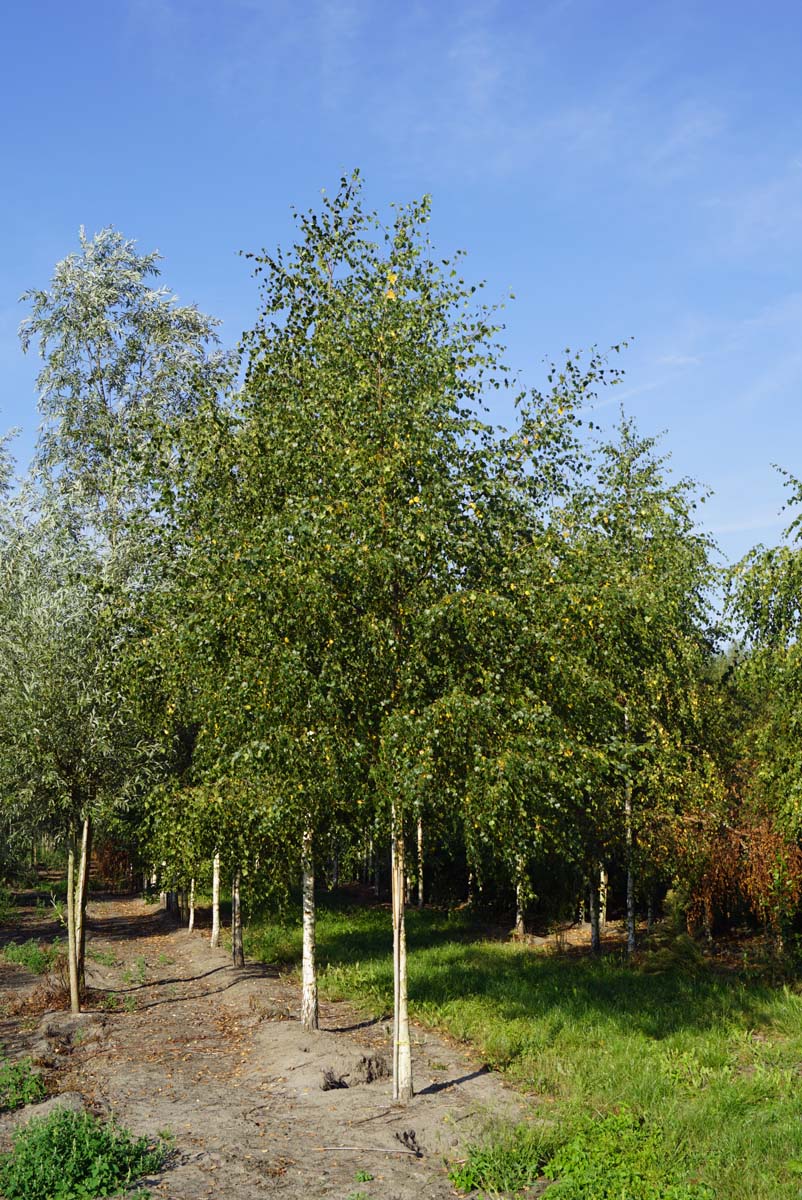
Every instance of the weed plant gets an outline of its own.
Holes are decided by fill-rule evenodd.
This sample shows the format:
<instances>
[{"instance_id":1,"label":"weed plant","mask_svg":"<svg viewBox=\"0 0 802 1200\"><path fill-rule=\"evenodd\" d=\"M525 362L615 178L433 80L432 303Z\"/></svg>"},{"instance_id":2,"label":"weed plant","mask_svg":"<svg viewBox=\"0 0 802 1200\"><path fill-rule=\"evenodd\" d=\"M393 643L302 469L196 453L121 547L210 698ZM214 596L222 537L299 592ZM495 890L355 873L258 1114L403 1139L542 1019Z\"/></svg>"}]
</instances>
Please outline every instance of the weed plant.
<instances>
[{"instance_id":1,"label":"weed plant","mask_svg":"<svg viewBox=\"0 0 802 1200\"><path fill-rule=\"evenodd\" d=\"M496 1194L501 1193L516 1194L527 1188L538 1180L555 1146L555 1134L550 1127L521 1125L507 1129L501 1129L478 1144L469 1147L466 1161L455 1166L450 1173L451 1182L461 1191Z\"/></svg>"},{"instance_id":2,"label":"weed plant","mask_svg":"<svg viewBox=\"0 0 802 1200\"><path fill-rule=\"evenodd\" d=\"M638 1124L622 1142L624 1162L614 1168L622 1178L627 1169L652 1187L647 1168L650 1153L680 1164L660 1200L696 1200L709 1194L725 1200L799 1200L802 1156L802 1107L798 1075L802 1052L802 999L792 987L773 987L749 975L718 972L684 946L681 965L663 958L642 968L608 957L559 956L516 944L485 940L466 914L410 910L407 915L410 1010L417 1019L475 1047L475 1052L546 1107L567 1153L593 1155L586 1120L593 1113L593 1129L625 1112ZM392 929L387 909L322 906L317 940L323 996L350 1000L372 1015L388 1014L392 1006ZM296 965L301 959L300 915L288 911L278 919L266 915L252 921L246 940L247 953L268 962ZM574 1190L550 1195L597 1200L602 1195L574 1183ZM568 1158L559 1159L555 1144L547 1161L561 1166L560 1186L570 1178Z\"/></svg>"},{"instance_id":3,"label":"weed plant","mask_svg":"<svg viewBox=\"0 0 802 1200\"><path fill-rule=\"evenodd\" d=\"M55 966L63 955L64 949L63 939L56 938L49 944L32 939L19 943L11 942L3 949L3 957L7 962L21 965L31 972L37 974L45 974Z\"/></svg>"},{"instance_id":4,"label":"weed plant","mask_svg":"<svg viewBox=\"0 0 802 1200\"><path fill-rule=\"evenodd\" d=\"M113 951L103 951L96 949L87 949L86 954L87 958L98 964L111 968L117 966L117 957Z\"/></svg>"},{"instance_id":5,"label":"weed plant","mask_svg":"<svg viewBox=\"0 0 802 1200\"><path fill-rule=\"evenodd\" d=\"M11 894L5 886L0 885L0 924L6 924L12 921L15 915L16 910L13 899Z\"/></svg>"},{"instance_id":6,"label":"weed plant","mask_svg":"<svg viewBox=\"0 0 802 1200\"><path fill-rule=\"evenodd\" d=\"M61 1110L47 1118L35 1119L14 1134L12 1150L0 1157L0 1194L7 1200L90 1200L95 1197L105 1197L127 1188L144 1176L159 1171L165 1161L165 1148L143 1137L134 1139L129 1132L112 1121L105 1124L90 1114Z\"/></svg>"},{"instance_id":7,"label":"weed plant","mask_svg":"<svg viewBox=\"0 0 802 1200\"><path fill-rule=\"evenodd\" d=\"M127 967L123 973L123 980L126 984L134 986L142 986L146 982L147 976L147 964L144 956L138 956L131 965Z\"/></svg>"},{"instance_id":8,"label":"weed plant","mask_svg":"<svg viewBox=\"0 0 802 1200\"><path fill-rule=\"evenodd\" d=\"M0 1112L12 1111L25 1105L38 1102L46 1096L46 1090L42 1078L33 1068L29 1057L14 1061L0 1060Z\"/></svg>"}]
</instances>

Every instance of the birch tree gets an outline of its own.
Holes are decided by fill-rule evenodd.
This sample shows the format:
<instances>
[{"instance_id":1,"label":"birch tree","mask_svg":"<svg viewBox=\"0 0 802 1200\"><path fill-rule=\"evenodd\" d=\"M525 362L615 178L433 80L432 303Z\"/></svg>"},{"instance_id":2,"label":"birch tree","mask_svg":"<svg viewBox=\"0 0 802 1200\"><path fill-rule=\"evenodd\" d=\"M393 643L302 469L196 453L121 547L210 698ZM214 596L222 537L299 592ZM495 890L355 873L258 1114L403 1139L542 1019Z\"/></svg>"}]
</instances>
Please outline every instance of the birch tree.
<instances>
[{"instance_id":1,"label":"birch tree","mask_svg":"<svg viewBox=\"0 0 802 1200\"><path fill-rule=\"evenodd\" d=\"M639 860L648 859L650 839L701 789L717 786L712 760L704 745L700 700L703 674L716 640L707 596L713 579L709 540L694 526L695 488L688 480L671 481L665 460L655 453L655 439L639 436L632 422L623 417L616 437L601 446L597 480L574 499L569 516L576 571L571 585L572 625L596 685L596 713L584 736L599 754L596 786L603 801L587 867L595 896L600 869L613 851L622 856L626 879L627 951L635 950L635 903Z\"/></svg>"},{"instance_id":2,"label":"birch tree","mask_svg":"<svg viewBox=\"0 0 802 1200\"><path fill-rule=\"evenodd\" d=\"M511 541L522 551L532 540L527 504L545 510L577 451L573 431L584 385L578 370L556 373L549 396L521 397L517 434L508 441L483 420L483 396L509 382L495 345L494 313L476 303L476 289L460 276L460 263L439 260L427 240L428 200L397 209L388 227L362 208L358 179L350 179L318 211L298 216L300 238L292 248L253 257L262 289L262 317L245 340L246 372L229 475L230 500L220 521L237 531L220 573L224 579L259 581L261 629L271 631L259 661L283 663L261 701L274 715L273 739L284 730L285 800L294 799L296 837L305 845L338 806L369 796L391 839L395 981L394 1097L405 1101L412 1093L407 1007L404 901L407 847L421 815L431 822L448 799L436 780L465 778L467 760L445 733L448 719L471 726L470 711L502 710L508 676L489 665L505 634L494 600L507 604L516 587L506 552ZM303 705L286 705L279 682L291 668L303 679ZM476 653L455 632L469 612Z\"/></svg>"}]
</instances>

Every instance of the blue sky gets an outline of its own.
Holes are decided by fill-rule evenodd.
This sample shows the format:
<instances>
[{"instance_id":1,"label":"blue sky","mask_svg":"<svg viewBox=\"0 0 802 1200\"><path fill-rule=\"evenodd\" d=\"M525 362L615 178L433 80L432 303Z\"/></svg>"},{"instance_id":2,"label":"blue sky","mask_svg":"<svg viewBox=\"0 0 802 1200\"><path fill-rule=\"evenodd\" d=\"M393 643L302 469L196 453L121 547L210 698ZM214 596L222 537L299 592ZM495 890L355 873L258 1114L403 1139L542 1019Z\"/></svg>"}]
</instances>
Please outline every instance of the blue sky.
<instances>
[{"instance_id":1,"label":"blue sky","mask_svg":"<svg viewBox=\"0 0 802 1200\"><path fill-rule=\"evenodd\" d=\"M17 455L25 462L35 433L35 358L23 359L16 337L24 289L46 285L55 262L77 247L77 230L113 224L145 249L162 251L164 280L182 298L223 319L223 339L232 345L256 315L256 289L238 250L266 247L291 237L290 205L306 208L355 166L363 170L368 203L377 208L432 192L434 241L445 253L464 246L471 276L486 279L489 298L518 297L506 310L508 356L525 381L542 382L544 360L571 348L635 339L625 357L626 379L597 414L612 421L622 400L646 434L664 430L674 469L714 489L703 515L728 559L781 536L783 489L774 461L802 475L802 7L792 3L572 0L436 0L395 6L375 0L80 0L37 0L6 7L0 60L3 186L0 190L0 428L22 426Z\"/></svg>"}]
</instances>

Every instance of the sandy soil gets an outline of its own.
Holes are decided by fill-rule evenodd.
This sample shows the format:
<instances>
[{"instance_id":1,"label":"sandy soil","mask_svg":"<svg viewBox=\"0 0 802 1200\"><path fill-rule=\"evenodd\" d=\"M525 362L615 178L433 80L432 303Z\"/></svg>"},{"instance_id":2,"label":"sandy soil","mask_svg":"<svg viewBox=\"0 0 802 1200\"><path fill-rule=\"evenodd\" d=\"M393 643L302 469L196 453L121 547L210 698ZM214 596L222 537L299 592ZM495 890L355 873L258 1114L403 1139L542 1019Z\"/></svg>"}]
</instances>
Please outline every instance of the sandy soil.
<instances>
[{"instance_id":1,"label":"sandy soil","mask_svg":"<svg viewBox=\"0 0 802 1200\"><path fill-rule=\"evenodd\" d=\"M0 1042L13 1057L30 1052L46 1074L50 1090L98 1112L113 1112L133 1133L155 1135L169 1129L175 1147L167 1170L147 1183L154 1196L180 1200L213 1197L253 1200L275 1194L288 1198L355 1200L434 1200L455 1195L444 1167L494 1118L522 1119L529 1114L525 1099L505 1086L497 1075L443 1039L421 1028L413 1027L415 1098L406 1108L392 1105L390 1080L383 1072L390 1061L389 1020L366 1022L346 1003L322 1003L320 1033L305 1035L297 1021L298 987L295 978L256 964L235 970L224 951L210 949L205 930L191 934L139 899L100 898L89 905L88 978L91 1010L77 1019L58 1011L40 979L0 961ZM0 939L52 936L55 930L47 914L28 909L20 926ZM6 1142L20 1114L0 1118L0 1145ZM348 1086L323 1090L325 1072Z\"/></svg>"}]
</instances>

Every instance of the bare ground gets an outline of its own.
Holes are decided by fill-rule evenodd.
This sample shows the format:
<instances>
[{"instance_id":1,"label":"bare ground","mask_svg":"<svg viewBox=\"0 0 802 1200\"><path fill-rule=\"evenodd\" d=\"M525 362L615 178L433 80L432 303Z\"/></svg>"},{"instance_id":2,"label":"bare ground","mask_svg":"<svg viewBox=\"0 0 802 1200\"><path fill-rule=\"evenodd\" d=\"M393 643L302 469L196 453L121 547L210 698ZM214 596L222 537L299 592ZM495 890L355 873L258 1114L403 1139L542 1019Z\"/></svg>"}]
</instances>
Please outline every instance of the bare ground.
<instances>
[{"instance_id":1,"label":"bare ground","mask_svg":"<svg viewBox=\"0 0 802 1200\"><path fill-rule=\"evenodd\" d=\"M255 1200L265 1197L352 1200L437 1200L455 1195L444 1162L461 1157L465 1144L494 1118L522 1119L529 1114L525 1099L504 1085L500 1077L437 1035L413 1025L414 1100L404 1108L392 1104L390 1079L381 1072L390 1062L389 1020L367 1021L346 1003L321 1003L321 1031L306 1035L297 1020L298 988L295 978L259 964L233 969L226 952L209 948L206 931L189 933L140 899L100 898L90 905L88 952L89 1013L76 1020L64 1012L40 1011L54 1001L43 992L41 979L0 960L0 1037L10 1055L33 1054L46 1074L51 1092L72 1093L71 1103L114 1115L136 1134L158 1135L169 1129L175 1147L165 1173L147 1183L154 1195L175 1200L221 1197ZM15 933L6 928L1 939L52 936L55 930L47 914L28 909ZM16 1116L0 1118L0 1145L7 1143ZM323 1090L326 1073L348 1086Z\"/></svg>"}]
</instances>

